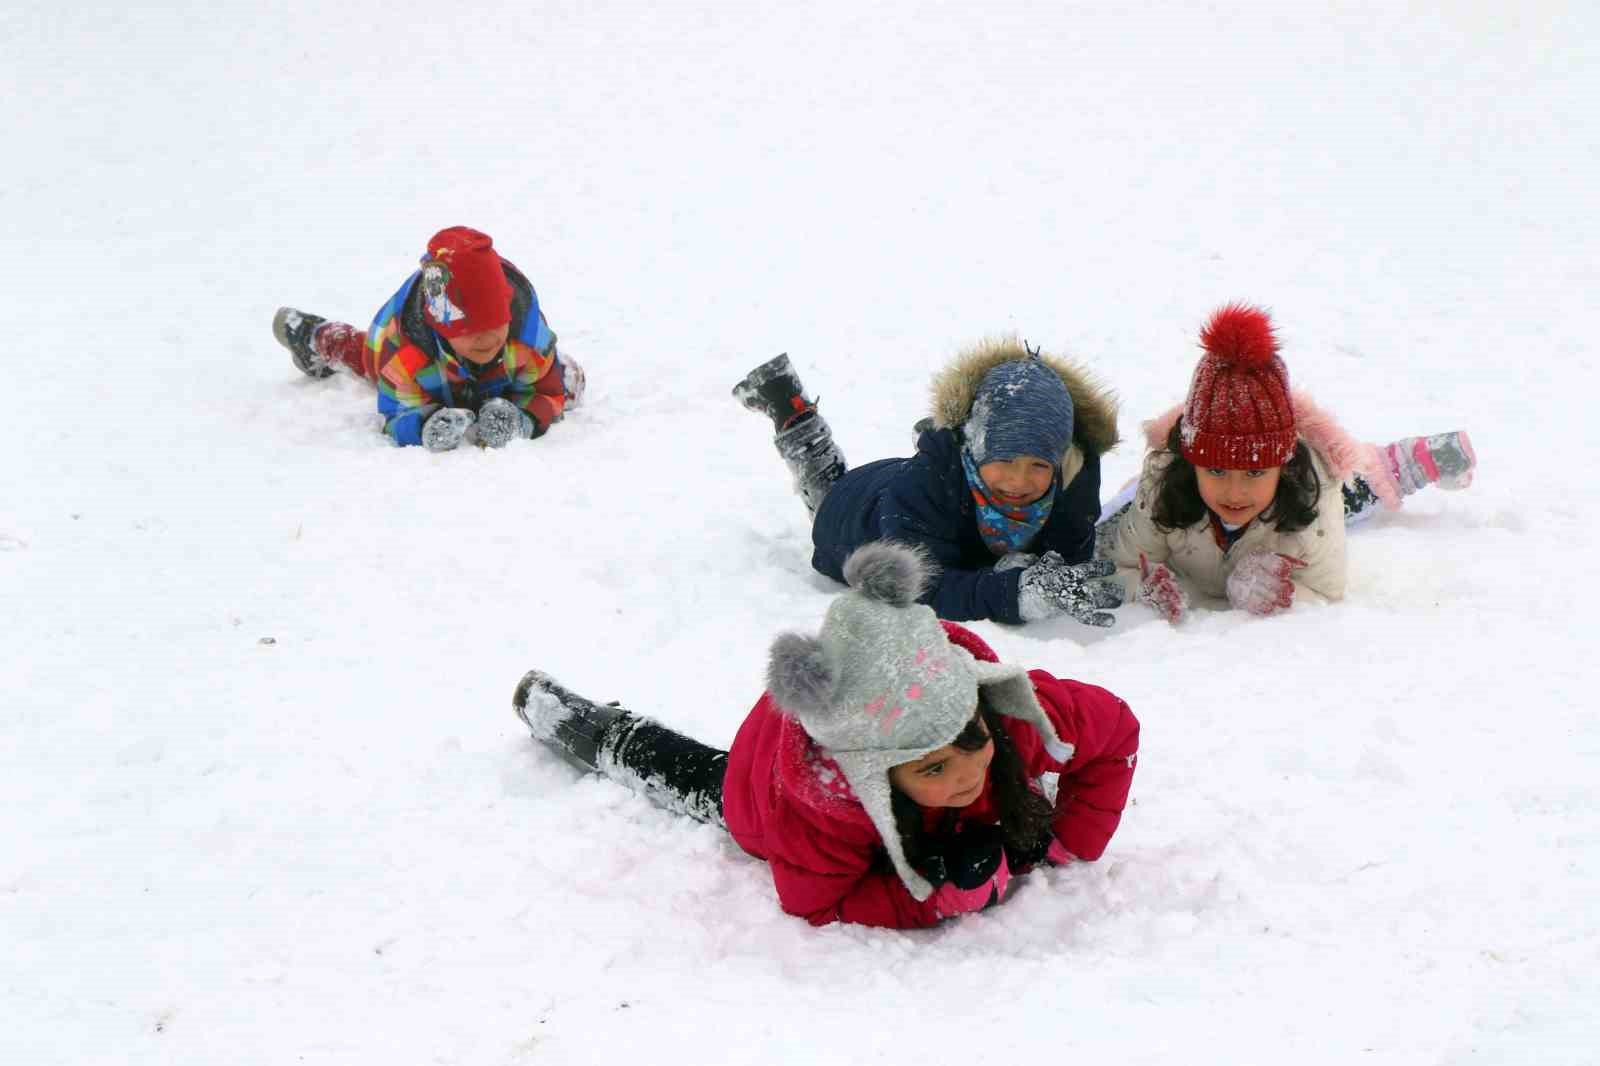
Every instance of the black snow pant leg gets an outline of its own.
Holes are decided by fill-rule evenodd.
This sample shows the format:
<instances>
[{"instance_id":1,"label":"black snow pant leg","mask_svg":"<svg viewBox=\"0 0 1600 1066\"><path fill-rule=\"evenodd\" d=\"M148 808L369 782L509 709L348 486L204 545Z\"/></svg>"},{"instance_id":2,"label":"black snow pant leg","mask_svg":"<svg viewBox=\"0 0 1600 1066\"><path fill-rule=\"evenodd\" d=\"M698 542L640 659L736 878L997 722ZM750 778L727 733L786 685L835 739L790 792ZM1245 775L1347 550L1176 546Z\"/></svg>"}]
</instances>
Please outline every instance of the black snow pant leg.
<instances>
[{"instance_id":1,"label":"black snow pant leg","mask_svg":"<svg viewBox=\"0 0 1600 1066\"><path fill-rule=\"evenodd\" d=\"M636 790L661 807L714 825L723 826L723 783L729 753L701 743L649 719L629 712L608 729L600 749L599 768L603 774Z\"/></svg>"}]
</instances>

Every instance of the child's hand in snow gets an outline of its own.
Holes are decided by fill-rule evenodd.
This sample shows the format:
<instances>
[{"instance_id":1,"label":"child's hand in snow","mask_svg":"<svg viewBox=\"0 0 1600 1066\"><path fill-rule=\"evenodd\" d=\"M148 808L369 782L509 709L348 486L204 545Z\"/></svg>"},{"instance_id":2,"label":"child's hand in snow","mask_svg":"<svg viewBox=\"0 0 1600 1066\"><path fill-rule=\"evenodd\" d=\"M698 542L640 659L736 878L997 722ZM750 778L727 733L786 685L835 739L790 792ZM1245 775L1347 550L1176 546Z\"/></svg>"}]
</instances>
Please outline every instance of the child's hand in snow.
<instances>
[{"instance_id":1,"label":"child's hand in snow","mask_svg":"<svg viewBox=\"0 0 1600 1066\"><path fill-rule=\"evenodd\" d=\"M999 825L969 825L948 840L941 851L924 857L919 866L924 875L937 886L933 900L941 919L981 910L1003 899L1010 880L1010 872L1004 848L1004 835Z\"/></svg>"},{"instance_id":2,"label":"child's hand in snow","mask_svg":"<svg viewBox=\"0 0 1600 1066\"><path fill-rule=\"evenodd\" d=\"M476 418L470 409L446 407L438 410L428 417L422 428L421 436L423 445L430 451L437 452L451 450L458 446Z\"/></svg>"},{"instance_id":3,"label":"child's hand in snow","mask_svg":"<svg viewBox=\"0 0 1600 1066\"><path fill-rule=\"evenodd\" d=\"M1139 556L1141 579L1140 601L1151 607L1169 623L1178 623L1189 608L1189 599L1172 571L1164 564L1150 564L1145 554L1141 552Z\"/></svg>"},{"instance_id":4,"label":"child's hand in snow","mask_svg":"<svg viewBox=\"0 0 1600 1066\"><path fill-rule=\"evenodd\" d=\"M1065 613L1082 623L1097 626L1112 626L1115 616L1099 608L1114 608L1124 603L1123 587L1118 582L1103 580L1115 572L1115 564L1108 559L1095 559L1079 564L1067 564L1057 551L1049 551L1024 570L1018 584L1018 613L1025 622L1037 621Z\"/></svg>"},{"instance_id":5,"label":"child's hand in snow","mask_svg":"<svg viewBox=\"0 0 1600 1066\"><path fill-rule=\"evenodd\" d=\"M494 397L482 404L478 412L475 431L477 443L485 447L500 448L514 439L530 439L534 434L534 423L532 418L503 397Z\"/></svg>"},{"instance_id":6,"label":"child's hand in snow","mask_svg":"<svg viewBox=\"0 0 1600 1066\"><path fill-rule=\"evenodd\" d=\"M1303 560L1280 553L1257 551L1249 554L1239 563L1227 580L1226 589L1228 600L1233 606L1261 616L1276 614L1291 607L1295 587L1290 576L1294 571L1307 565Z\"/></svg>"}]
</instances>

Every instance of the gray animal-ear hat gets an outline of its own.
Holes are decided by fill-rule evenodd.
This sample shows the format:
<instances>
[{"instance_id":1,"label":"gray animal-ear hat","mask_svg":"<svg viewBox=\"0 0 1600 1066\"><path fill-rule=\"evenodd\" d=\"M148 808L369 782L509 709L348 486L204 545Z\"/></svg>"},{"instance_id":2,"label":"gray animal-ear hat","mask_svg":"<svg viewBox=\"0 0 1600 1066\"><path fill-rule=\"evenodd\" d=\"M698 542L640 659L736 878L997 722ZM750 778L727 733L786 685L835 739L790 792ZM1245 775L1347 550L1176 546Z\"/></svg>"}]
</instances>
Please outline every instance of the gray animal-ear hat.
<instances>
[{"instance_id":1,"label":"gray animal-ear hat","mask_svg":"<svg viewBox=\"0 0 1600 1066\"><path fill-rule=\"evenodd\" d=\"M916 548L883 540L860 547L847 558L842 571L850 589L835 598L816 637L793 633L779 635L771 649L767 687L776 705L799 720L809 736L840 769L874 825L901 880L915 899L924 901L934 889L906 860L892 811L889 770L952 743L976 713L980 686L994 711L1035 725L1052 756L1063 762L1072 755L1040 705L1024 667L980 660L951 642L932 609L916 602L933 577L933 565Z\"/></svg>"}]
</instances>

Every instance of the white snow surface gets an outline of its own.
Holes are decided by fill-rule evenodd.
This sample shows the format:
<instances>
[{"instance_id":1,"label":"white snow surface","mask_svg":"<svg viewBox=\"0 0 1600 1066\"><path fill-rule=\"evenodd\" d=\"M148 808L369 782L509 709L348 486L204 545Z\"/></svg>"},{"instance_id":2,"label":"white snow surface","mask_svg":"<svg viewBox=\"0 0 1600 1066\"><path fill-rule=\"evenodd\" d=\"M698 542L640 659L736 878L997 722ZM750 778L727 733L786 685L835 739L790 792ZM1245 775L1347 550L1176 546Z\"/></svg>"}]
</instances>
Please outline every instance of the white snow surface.
<instances>
[{"instance_id":1,"label":"white snow surface","mask_svg":"<svg viewBox=\"0 0 1600 1066\"><path fill-rule=\"evenodd\" d=\"M0 469L0 663L6 722L0 753L0 1063L860 1063L915 1060L1349 1064L1595 1063L1600 1036L1600 711L1595 708L1595 492L1600 13L1585 3L1338 3L648 4L619 2L72 5L16 0L5 6L3 245L11 353L8 448ZM808 925L779 911L767 869L714 829L669 813L536 747L510 709L513 686L530 666L724 745L758 695L772 636L816 627L835 587L810 569L808 524L761 420L728 396L750 366L788 350L852 462L908 453L933 372L966 343L1008 332L1085 362L1121 393L1123 445L1106 459L1106 495L1139 467L1138 423L1184 396L1204 317L1229 299L1270 307L1293 379L1369 440L1467 428L1481 460L1472 489L1424 493L1351 536L1349 597L1266 620L1205 608L1175 629L1135 604L1105 633L1070 622L975 627L1005 658L1109 687L1144 723L1139 773L1122 827L1102 861L1031 875L1007 905L921 933ZM589 373L585 405L541 440L441 454L386 445L364 384L302 378L269 331L280 303L365 325L439 227L481 227L534 280L553 327Z\"/></svg>"}]
</instances>

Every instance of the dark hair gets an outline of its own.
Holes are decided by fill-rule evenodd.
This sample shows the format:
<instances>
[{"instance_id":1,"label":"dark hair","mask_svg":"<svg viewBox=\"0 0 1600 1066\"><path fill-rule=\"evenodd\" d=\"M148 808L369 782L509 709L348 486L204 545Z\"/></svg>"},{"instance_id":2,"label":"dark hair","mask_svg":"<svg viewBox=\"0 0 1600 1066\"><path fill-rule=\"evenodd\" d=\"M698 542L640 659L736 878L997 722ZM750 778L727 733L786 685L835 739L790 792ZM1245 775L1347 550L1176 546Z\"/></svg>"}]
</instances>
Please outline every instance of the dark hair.
<instances>
[{"instance_id":1,"label":"dark hair","mask_svg":"<svg viewBox=\"0 0 1600 1066\"><path fill-rule=\"evenodd\" d=\"M1208 511L1198 489L1196 468L1181 452L1181 418L1169 433L1166 444L1172 460L1157 474L1151 519L1158 528L1167 531L1190 526L1205 516ZM1317 501L1321 488L1309 447L1297 439L1293 456L1282 466L1278 486L1272 502L1260 515L1261 520L1271 522L1279 532L1289 533L1308 527L1318 516Z\"/></svg>"},{"instance_id":2,"label":"dark hair","mask_svg":"<svg viewBox=\"0 0 1600 1066\"><path fill-rule=\"evenodd\" d=\"M978 711L950 745L966 752L978 751L992 739L995 748L988 772L992 798L998 811L1002 833L1009 848L1023 854L1037 854L1048 830L1054 813L1051 801L1034 787L1014 743L1001 724L1002 716L990 707L980 687ZM891 804L906 860L915 868L942 832L929 833L924 827L923 809L896 788L891 788ZM956 810L949 810L941 830L946 831L955 822Z\"/></svg>"}]
</instances>

